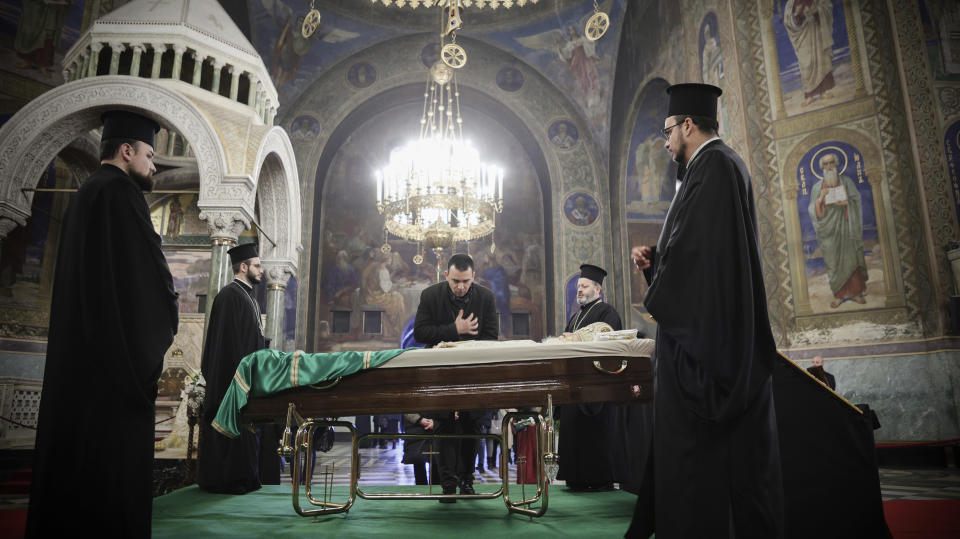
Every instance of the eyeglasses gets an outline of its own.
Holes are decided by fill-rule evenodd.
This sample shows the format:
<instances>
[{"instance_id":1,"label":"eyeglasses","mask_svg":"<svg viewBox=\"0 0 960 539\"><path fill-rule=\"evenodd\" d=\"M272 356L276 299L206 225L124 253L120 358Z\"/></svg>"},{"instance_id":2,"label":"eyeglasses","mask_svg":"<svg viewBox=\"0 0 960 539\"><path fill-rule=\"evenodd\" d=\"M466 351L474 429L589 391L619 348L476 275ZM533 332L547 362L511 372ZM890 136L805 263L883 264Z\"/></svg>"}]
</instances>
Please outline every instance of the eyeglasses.
<instances>
[{"instance_id":1,"label":"eyeglasses","mask_svg":"<svg viewBox=\"0 0 960 539\"><path fill-rule=\"evenodd\" d=\"M682 125L685 121L686 119L683 120L671 126L665 128L661 130L662 137L665 139L668 139L670 135L671 130L676 127Z\"/></svg>"}]
</instances>

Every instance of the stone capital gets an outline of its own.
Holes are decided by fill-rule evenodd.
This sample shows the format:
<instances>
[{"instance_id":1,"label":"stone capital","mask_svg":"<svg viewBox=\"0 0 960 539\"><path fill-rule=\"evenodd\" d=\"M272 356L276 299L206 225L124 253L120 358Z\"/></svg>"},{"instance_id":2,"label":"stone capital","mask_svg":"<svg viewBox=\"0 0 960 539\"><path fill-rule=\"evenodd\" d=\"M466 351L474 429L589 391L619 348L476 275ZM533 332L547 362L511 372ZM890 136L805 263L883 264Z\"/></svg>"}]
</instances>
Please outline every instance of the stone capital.
<instances>
[{"instance_id":1,"label":"stone capital","mask_svg":"<svg viewBox=\"0 0 960 539\"><path fill-rule=\"evenodd\" d=\"M4 240L10 232L11 232L21 224L8 217L0 216L0 241Z\"/></svg>"},{"instance_id":2,"label":"stone capital","mask_svg":"<svg viewBox=\"0 0 960 539\"><path fill-rule=\"evenodd\" d=\"M216 70L220 70L226 65L225 61L218 58L212 58L211 61L213 66Z\"/></svg>"},{"instance_id":3,"label":"stone capital","mask_svg":"<svg viewBox=\"0 0 960 539\"><path fill-rule=\"evenodd\" d=\"M93 53L98 53L104 48L105 44L103 43L97 42L93 42L95 43L91 43L90 47Z\"/></svg>"},{"instance_id":4,"label":"stone capital","mask_svg":"<svg viewBox=\"0 0 960 539\"><path fill-rule=\"evenodd\" d=\"M261 259L261 265L262 265L267 286L273 289L285 289L289 281L290 277L294 274L295 270L289 262L276 260L267 260Z\"/></svg>"},{"instance_id":5,"label":"stone capital","mask_svg":"<svg viewBox=\"0 0 960 539\"><path fill-rule=\"evenodd\" d=\"M208 224L211 239L215 241L227 241L236 243L240 234L249 227L249 222L245 217L243 212L238 209L215 209L200 211L199 218Z\"/></svg>"},{"instance_id":6,"label":"stone capital","mask_svg":"<svg viewBox=\"0 0 960 539\"><path fill-rule=\"evenodd\" d=\"M175 44L173 47L174 52L178 55L183 55L183 53L187 51L187 47L185 45L181 44Z\"/></svg>"},{"instance_id":7,"label":"stone capital","mask_svg":"<svg viewBox=\"0 0 960 539\"><path fill-rule=\"evenodd\" d=\"M145 45L141 44L135 44L131 46L131 49L136 53L141 53L145 52L146 48Z\"/></svg>"}]
</instances>

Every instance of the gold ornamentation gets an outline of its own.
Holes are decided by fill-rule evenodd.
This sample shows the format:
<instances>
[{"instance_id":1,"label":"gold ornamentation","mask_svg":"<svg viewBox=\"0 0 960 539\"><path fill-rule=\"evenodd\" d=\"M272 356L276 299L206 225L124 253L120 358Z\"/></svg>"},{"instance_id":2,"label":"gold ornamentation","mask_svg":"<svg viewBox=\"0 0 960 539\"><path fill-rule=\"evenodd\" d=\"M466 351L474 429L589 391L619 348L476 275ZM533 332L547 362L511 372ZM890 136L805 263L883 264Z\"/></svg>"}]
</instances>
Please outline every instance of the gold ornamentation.
<instances>
[{"instance_id":1,"label":"gold ornamentation","mask_svg":"<svg viewBox=\"0 0 960 539\"><path fill-rule=\"evenodd\" d=\"M390 244L388 243L384 243L380 248L381 252L385 254L391 252L392 248Z\"/></svg>"},{"instance_id":2,"label":"gold ornamentation","mask_svg":"<svg viewBox=\"0 0 960 539\"><path fill-rule=\"evenodd\" d=\"M418 254L417 254L413 256L412 260L415 265L419 265L423 263L424 260L422 255Z\"/></svg>"},{"instance_id":3,"label":"gold ornamentation","mask_svg":"<svg viewBox=\"0 0 960 539\"><path fill-rule=\"evenodd\" d=\"M463 68L467 61L467 55L464 49L455 43L449 43L441 48L441 58L443 63L455 69Z\"/></svg>"},{"instance_id":4,"label":"gold ornamentation","mask_svg":"<svg viewBox=\"0 0 960 539\"><path fill-rule=\"evenodd\" d=\"M305 18L301 27L301 33L304 38L310 38L316 31L319 26L321 19L321 13L311 5L311 9Z\"/></svg>"},{"instance_id":5,"label":"gold ornamentation","mask_svg":"<svg viewBox=\"0 0 960 539\"><path fill-rule=\"evenodd\" d=\"M588 20L585 26L585 36L591 41L596 41L605 34L609 26L609 18L607 14L598 11L592 16Z\"/></svg>"}]
</instances>

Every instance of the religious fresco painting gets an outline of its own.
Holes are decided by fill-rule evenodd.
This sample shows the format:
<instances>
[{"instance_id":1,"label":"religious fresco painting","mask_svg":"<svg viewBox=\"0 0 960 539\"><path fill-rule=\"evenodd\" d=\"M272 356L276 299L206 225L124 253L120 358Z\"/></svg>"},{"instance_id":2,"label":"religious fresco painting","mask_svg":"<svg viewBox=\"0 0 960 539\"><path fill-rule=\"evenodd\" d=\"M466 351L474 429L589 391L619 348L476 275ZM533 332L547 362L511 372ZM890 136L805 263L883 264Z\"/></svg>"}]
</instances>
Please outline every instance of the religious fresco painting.
<instances>
[{"instance_id":1,"label":"religious fresco painting","mask_svg":"<svg viewBox=\"0 0 960 539\"><path fill-rule=\"evenodd\" d=\"M352 65L348 70L346 76L348 82L355 87L360 89L369 87L376 81L377 75L374 67L368 63L364 62L360 62Z\"/></svg>"},{"instance_id":2,"label":"religious fresco painting","mask_svg":"<svg viewBox=\"0 0 960 539\"><path fill-rule=\"evenodd\" d=\"M522 87L525 79L523 73L514 67L508 66L500 69L497 74L496 79L497 85L503 90L509 92L516 92Z\"/></svg>"},{"instance_id":3,"label":"religious fresco painting","mask_svg":"<svg viewBox=\"0 0 960 539\"><path fill-rule=\"evenodd\" d=\"M884 306L886 289L881 245L879 239L873 192L861 152L853 145L836 141L827 141L814 146L803 155L797 171L797 200L805 273L810 305L812 313L824 313Z\"/></svg>"},{"instance_id":4,"label":"religious fresco painting","mask_svg":"<svg viewBox=\"0 0 960 539\"><path fill-rule=\"evenodd\" d=\"M67 203L67 196L57 193L34 193L32 214L28 217L26 226L19 226L12 230L3 241L3 248L0 252L0 338L43 338L47 336L49 311L56 257L57 243L46 239L59 237L59 223ZM63 187L71 175L65 164L58 159L43 172L38 183L39 188Z\"/></svg>"},{"instance_id":5,"label":"religious fresco painting","mask_svg":"<svg viewBox=\"0 0 960 539\"><path fill-rule=\"evenodd\" d=\"M773 22L777 58L779 63L782 101L787 115L791 116L848 101L854 97L856 86L850 54L850 37L847 31L846 17L842 0L776 0Z\"/></svg>"},{"instance_id":6,"label":"religious fresco painting","mask_svg":"<svg viewBox=\"0 0 960 539\"><path fill-rule=\"evenodd\" d=\"M41 0L0 0L0 32L5 38L0 44L0 64L5 72L50 86L63 84L62 65L63 55L79 38L84 19L85 1L74 2Z\"/></svg>"},{"instance_id":7,"label":"religious fresco painting","mask_svg":"<svg viewBox=\"0 0 960 539\"><path fill-rule=\"evenodd\" d=\"M664 79L654 79L645 86L637 102L637 117L632 131L628 156L624 198L627 204L627 219L664 219L675 191L675 179L677 167L663 146L664 142L662 135L663 122L667 115L667 100L663 99L664 92L669 85Z\"/></svg>"},{"instance_id":8,"label":"religious fresco painting","mask_svg":"<svg viewBox=\"0 0 960 539\"><path fill-rule=\"evenodd\" d=\"M579 139L579 132L576 127L571 121L565 119L554 121L548 128L547 137L555 147L561 150L566 150L570 149L576 144Z\"/></svg>"},{"instance_id":9,"label":"religious fresco painting","mask_svg":"<svg viewBox=\"0 0 960 539\"><path fill-rule=\"evenodd\" d=\"M725 75L722 50L719 34L719 25L716 14L709 11L704 17L700 25L699 34L699 51L701 82L721 87ZM726 136L730 133L728 115L724 102L723 95L718 100L718 118L720 136Z\"/></svg>"},{"instance_id":10,"label":"religious fresco painting","mask_svg":"<svg viewBox=\"0 0 960 539\"><path fill-rule=\"evenodd\" d=\"M612 91L611 82L617 51L615 40L602 38L592 42L584 36L584 27L587 19L594 14L593 3L585 2L559 13L556 19L545 20L534 25L507 32L493 33L486 37L514 52L550 79L572 99L588 122L596 140L604 140L604 135L609 129L609 97ZM610 16L612 28L622 19L625 6L622 0L606 0L599 3L599 9Z\"/></svg>"},{"instance_id":11,"label":"religious fresco painting","mask_svg":"<svg viewBox=\"0 0 960 539\"><path fill-rule=\"evenodd\" d=\"M584 227L588 226L596 222L600 212L599 205L595 198L590 193L582 192L577 192L567 196L563 205L563 211L568 221L575 226Z\"/></svg>"},{"instance_id":12,"label":"religious fresco painting","mask_svg":"<svg viewBox=\"0 0 960 539\"><path fill-rule=\"evenodd\" d=\"M960 81L960 40L950 37L960 35L960 4L953 0L918 0L924 35L924 40L932 76L939 81Z\"/></svg>"},{"instance_id":13,"label":"religious fresco painting","mask_svg":"<svg viewBox=\"0 0 960 539\"><path fill-rule=\"evenodd\" d=\"M310 115L299 115L290 123L289 132L291 140L295 142L311 142L321 135L322 129L319 121L314 117Z\"/></svg>"},{"instance_id":14,"label":"religious fresco painting","mask_svg":"<svg viewBox=\"0 0 960 539\"><path fill-rule=\"evenodd\" d=\"M390 110L360 128L340 147L324 178L321 214L321 259L318 297L308 299L317 306L318 351L370 347L398 347L404 327L414 318L422 290L437 282L436 255L426 246L394 237L385 237L382 217L376 208L374 170L383 165L370 155L388 155L386 149L410 136L420 110ZM535 171L523 151L508 132L491 120L469 119L470 136L490 146L484 155L492 155L504 169L504 210L498 216L493 236L468 243L458 242L440 254L444 262L455 252L465 252L474 257L477 282L494 290L500 316L501 338L512 338L511 312L529 314L531 335L522 338L541 338L545 324L544 268L542 203ZM380 312L380 332L364 333L364 312ZM349 329L338 324L335 317L349 317ZM413 262L416 255L424 256L421 265Z\"/></svg>"},{"instance_id":15,"label":"religious fresco painting","mask_svg":"<svg viewBox=\"0 0 960 539\"><path fill-rule=\"evenodd\" d=\"M208 295L209 275L211 267L211 252L208 247L190 248L165 247L163 251L173 278L174 288L179 295L179 313L203 313L200 297Z\"/></svg>"},{"instance_id":16,"label":"religious fresco painting","mask_svg":"<svg viewBox=\"0 0 960 539\"><path fill-rule=\"evenodd\" d=\"M197 204L198 196L194 194L179 194L169 196L151 205L150 216L155 230L161 237L163 245L188 246L199 246L210 247L209 228L205 222L200 220L199 215L200 211Z\"/></svg>"},{"instance_id":17,"label":"religious fresco painting","mask_svg":"<svg viewBox=\"0 0 960 539\"><path fill-rule=\"evenodd\" d=\"M950 176L951 189L955 211L958 219L958 223L960 223L960 120L954 122L947 127L944 139L945 153L947 160Z\"/></svg>"},{"instance_id":18,"label":"religious fresco painting","mask_svg":"<svg viewBox=\"0 0 960 539\"><path fill-rule=\"evenodd\" d=\"M294 102L299 93L313 80L316 73L329 67L343 58L369 44L393 35L388 29L368 25L351 18L343 17L324 9L321 2L317 7L321 14L321 21L315 33L309 38L304 38L300 31L307 5L295 0L252 0L247 2L251 24L251 41L265 64L277 89L281 103ZM362 81L373 81L366 76L376 74L364 72ZM361 82L361 76L357 73L351 84Z\"/></svg>"}]
</instances>

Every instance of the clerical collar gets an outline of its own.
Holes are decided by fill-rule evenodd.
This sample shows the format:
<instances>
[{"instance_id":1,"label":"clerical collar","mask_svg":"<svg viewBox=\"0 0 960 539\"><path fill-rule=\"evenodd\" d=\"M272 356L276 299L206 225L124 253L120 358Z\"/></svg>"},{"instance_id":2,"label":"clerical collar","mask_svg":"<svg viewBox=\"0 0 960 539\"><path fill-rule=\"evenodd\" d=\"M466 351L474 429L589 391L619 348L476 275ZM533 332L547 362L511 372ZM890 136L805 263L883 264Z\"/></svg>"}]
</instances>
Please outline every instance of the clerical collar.
<instances>
[{"instance_id":1,"label":"clerical collar","mask_svg":"<svg viewBox=\"0 0 960 539\"><path fill-rule=\"evenodd\" d=\"M697 157L701 150L714 141L721 140L719 136L714 136L706 141L697 148L685 164L678 164L676 179L677 183L675 193L679 191L679 185L682 181L685 175L686 171L694 160Z\"/></svg>"},{"instance_id":2,"label":"clerical collar","mask_svg":"<svg viewBox=\"0 0 960 539\"><path fill-rule=\"evenodd\" d=\"M253 290L253 286L247 283L241 279L235 277L234 282L235 282L241 285L241 286L245 291L249 292Z\"/></svg>"}]
</instances>

